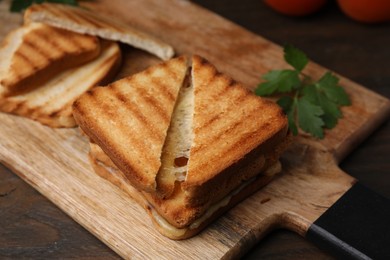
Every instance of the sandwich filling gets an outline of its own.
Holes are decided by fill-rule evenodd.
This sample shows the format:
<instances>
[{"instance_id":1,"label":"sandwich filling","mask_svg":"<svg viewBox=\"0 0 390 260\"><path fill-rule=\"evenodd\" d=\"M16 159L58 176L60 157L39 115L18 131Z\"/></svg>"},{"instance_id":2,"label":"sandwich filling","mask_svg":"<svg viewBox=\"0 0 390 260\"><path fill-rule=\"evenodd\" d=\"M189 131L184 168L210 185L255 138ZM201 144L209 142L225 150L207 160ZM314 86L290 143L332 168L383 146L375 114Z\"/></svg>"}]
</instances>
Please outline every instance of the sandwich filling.
<instances>
[{"instance_id":1,"label":"sandwich filling","mask_svg":"<svg viewBox=\"0 0 390 260\"><path fill-rule=\"evenodd\" d=\"M148 208L154 221L165 233L171 237L182 237L187 231L199 228L202 224L213 216L218 210L223 208L227 206L230 202L233 196L237 195L239 193L249 185L259 178L266 176L271 177L275 175L281 171L281 165L278 160L275 164L271 165L268 169L258 176L252 178L244 182L229 194L219 201L211 205L202 216L197 219L187 227L183 228L178 228L169 223L166 219L162 216L149 204ZM110 168L106 166L105 169Z\"/></svg>"},{"instance_id":2,"label":"sandwich filling","mask_svg":"<svg viewBox=\"0 0 390 260\"><path fill-rule=\"evenodd\" d=\"M161 159L161 166L157 175L157 181L160 185L160 190L164 197L165 197L172 193L176 181L180 182L185 181L188 166L190 150L193 139L192 123L194 111L194 90L192 82L190 79L192 77L188 73L180 90L178 98L175 105L167 135L162 152Z\"/></svg>"}]
</instances>

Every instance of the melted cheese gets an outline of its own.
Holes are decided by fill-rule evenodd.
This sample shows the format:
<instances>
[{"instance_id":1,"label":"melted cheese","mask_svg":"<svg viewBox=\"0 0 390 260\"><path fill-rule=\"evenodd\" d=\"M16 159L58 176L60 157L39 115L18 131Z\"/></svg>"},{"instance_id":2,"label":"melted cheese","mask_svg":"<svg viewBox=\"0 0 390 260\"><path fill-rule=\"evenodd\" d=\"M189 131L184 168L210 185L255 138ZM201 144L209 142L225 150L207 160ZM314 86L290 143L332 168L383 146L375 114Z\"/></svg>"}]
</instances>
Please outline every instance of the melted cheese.
<instances>
[{"instance_id":1,"label":"melted cheese","mask_svg":"<svg viewBox=\"0 0 390 260\"><path fill-rule=\"evenodd\" d=\"M165 220L159 213L151 207L150 208L152 216L155 221L164 231L164 232L168 234L172 237L181 237L187 232L188 228L177 228L172 225Z\"/></svg>"},{"instance_id":2,"label":"melted cheese","mask_svg":"<svg viewBox=\"0 0 390 260\"><path fill-rule=\"evenodd\" d=\"M187 228L177 228L169 223L160 215L152 207L151 209L152 215L154 219L158 224L164 231L172 236L180 237L180 236L184 235L186 231L198 228L201 224L207 220L218 210L228 205L232 197L237 194L248 185L253 182L257 178L252 178L242 184L236 189L228 195L218 202L210 206L202 216L196 220Z\"/></svg>"},{"instance_id":3,"label":"melted cheese","mask_svg":"<svg viewBox=\"0 0 390 260\"><path fill-rule=\"evenodd\" d=\"M148 208L150 209L152 217L159 227L164 230L165 233L171 237L175 237L179 238L183 236L188 230L196 229L203 223L209 219L216 211L228 205L232 197L236 195L246 187L257 179L257 177L261 177L263 175L268 176L272 176L276 174L281 171L281 165L279 161L277 162L264 171L260 176L254 177L243 183L236 189L230 193L220 201L210 206L202 216L196 220L186 228L178 228L169 223L166 219L161 216L150 204ZM108 166L101 162L96 160L97 164L104 167L108 172L112 174L116 174L117 169ZM143 198L144 202L148 204L147 199Z\"/></svg>"},{"instance_id":4,"label":"melted cheese","mask_svg":"<svg viewBox=\"0 0 390 260\"><path fill-rule=\"evenodd\" d=\"M262 175L269 176L273 176L281 171L281 165L278 160L276 163L270 166L267 170L263 172L260 176L254 177L243 183L240 186L218 202L210 206L202 216L196 220L187 228L177 228L169 223L160 215L152 208L152 215L155 220L158 224L164 231L172 236L179 237L185 234L185 231L198 228L201 224L207 220L218 210L228 205L232 197L237 194L250 184L255 181L257 177L261 177Z\"/></svg>"}]
</instances>

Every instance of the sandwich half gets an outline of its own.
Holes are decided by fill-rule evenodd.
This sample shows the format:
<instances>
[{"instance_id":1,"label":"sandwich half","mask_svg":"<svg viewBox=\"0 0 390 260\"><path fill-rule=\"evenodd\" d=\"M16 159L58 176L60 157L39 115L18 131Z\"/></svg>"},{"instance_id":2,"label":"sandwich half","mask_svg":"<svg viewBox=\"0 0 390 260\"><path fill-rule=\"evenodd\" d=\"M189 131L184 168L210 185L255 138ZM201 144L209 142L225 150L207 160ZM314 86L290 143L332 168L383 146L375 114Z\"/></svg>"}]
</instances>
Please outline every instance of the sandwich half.
<instances>
[{"instance_id":1,"label":"sandwich half","mask_svg":"<svg viewBox=\"0 0 390 260\"><path fill-rule=\"evenodd\" d=\"M147 209L161 233L173 239L183 239L194 235L220 214L270 181L281 168L278 159L290 142L287 119L277 104L258 97L230 77L220 72L208 61L194 54L190 62L183 56L150 68L143 72L118 81L106 87L96 88L79 98L74 104L74 116L80 127L91 139L90 159L97 173L121 188ZM163 124L158 120L155 103L168 106L164 113L170 121ZM167 83L174 87L176 96L167 91ZM153 93L153 102L148 101L148 93ZM165 96L173 97L168 104ZM180 71L173 64L180 63ZM155 136L163 137L158 142ZM160 76L161 80L156 80L156 75ZM136 103L133 96L137 96Z\"/></svg>"},{"instance_id":2,"label":"sandwich half","mask_svg":"<svg viewBox=\"0 0 390 260\"><path fill-rule=\"evenodd\" d=\"M101 52L99 38L92 36L84 35L53 27L40 23L31 23L17 29L9 34L4 41L0 49L0 83L3 88L3 95L13 95L26 92L44 83L50 78L64 70L79 66L98 57Z\"/></svg>"},{"instance_id":3,"label":"sandwich half","mask_svg":"<svg viewBox=\"0 0 390 260\"><path fill-rule=\"evenodd\" d=\"M118 43L99 39L93 36L87 36L42 24L36 23L30 23L8 34L0 49L0 107L1 111L26 117L52 127L74 127L75 123L72 113L72 103L83 93L100 83L104 83L113 78L120 65L121 53Z\"/></svg>"}]
</instances>

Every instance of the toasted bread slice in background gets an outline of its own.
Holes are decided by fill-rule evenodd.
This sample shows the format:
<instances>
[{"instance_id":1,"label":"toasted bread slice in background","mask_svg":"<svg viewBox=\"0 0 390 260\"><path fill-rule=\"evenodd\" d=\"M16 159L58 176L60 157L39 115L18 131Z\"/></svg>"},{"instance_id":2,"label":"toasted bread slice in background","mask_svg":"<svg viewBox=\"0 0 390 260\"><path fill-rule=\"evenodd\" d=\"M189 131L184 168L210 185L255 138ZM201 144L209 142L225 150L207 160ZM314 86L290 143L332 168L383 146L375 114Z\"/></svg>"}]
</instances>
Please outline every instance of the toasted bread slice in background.
<instances>
[{"instance_id":1,"label":"toasted bread slice in background","mask_svg":"<svg viewBox=\"0 0 390 260\"><path fill-rule=\"evenodd\" d=\"M115 166L110 159L98 145L91 143L91 147L89 155L90 161L96 173L122 190L132 198L146 210L156 228L162 235L175 240L190 238L201 231L214 220L238 203L258 190L270 182L274 177L281 170L280 163L277 161L266 169L263 173L239 185L235 190L219 200L215 202L196 206L190 206L185 204L185 195L180 189L176 189L170 199L162 199L155 195L146 192L140 191L133 187L127 180L126 176ZM252 164L257 163L255 159Z\"/></svg>"},{"instance_id":2,"label":"toasted bread slice in background","mask_svg":"<svg viewBox=\"0 0 390 260\"><path fill-rule=\"evenodd\" d=\"M156 38L125 23L121 23L116 19L107 17L83 8L50 3L45 3L43 4L37 4L30 7L25 11L24 19L26 23L33 22L42 22L53 26L70 30L75 32L98 36L104 39L119 41L123 43L129 44L137 48L144 50L157 56L164 60L171 58L174 54L173 48L171 46Z\"/></svg>"},{"instance_id":3,"label":"toasted bread slice in background","mask_svg":"<svg viewBox=\"0 0 390 260\"><path fill-rule=\"evenodd\" d=\"M5 40L0 50L0 83L4 89L3 95L13 95L28 91L41 85L54 76L67 69L75 67L85 63L99 56L100 52L100 43L98 38L93 36L85 35L53 27L40 23L29 23L9 34Z\"/></svg>"},{"instance_id":4,"label":"toasted bread slice in background","mask_svg":"<svg viewBox=\"0 0 390 260\"><path fill-rule=\"evenodd\" d=\"M101 53L97 58L89 62L74 68L63 71L45 83L41 86L26 93L13 96L3 96L2 93L6 89L0 85L0 111L14 114L26 117L38 121L43 124L53 127L73 127L76 125L72 113L72 104L76 98L88 90L100 83L104 83L114 77L116 72L119 67L121 59L121 51L117 43L108 41L101 41Z\"/></svg>"},{"instance_id":5,"label":"toasted bread slice in background","mask_svg":"<svg viewBox=\"0 0 390 260\"><path fill-rule=\"evenodd\" d=\"M115 82L106 87L95 88L81 96L74 104L74 117L82 130L108 154L112 160L134 186L141 190L152 192L156 190L156 175L161 165L161 155L164 143L177 97L187 72L187 58L182 56L151 67L141 72Z\"/></svg>"}]
</instances>

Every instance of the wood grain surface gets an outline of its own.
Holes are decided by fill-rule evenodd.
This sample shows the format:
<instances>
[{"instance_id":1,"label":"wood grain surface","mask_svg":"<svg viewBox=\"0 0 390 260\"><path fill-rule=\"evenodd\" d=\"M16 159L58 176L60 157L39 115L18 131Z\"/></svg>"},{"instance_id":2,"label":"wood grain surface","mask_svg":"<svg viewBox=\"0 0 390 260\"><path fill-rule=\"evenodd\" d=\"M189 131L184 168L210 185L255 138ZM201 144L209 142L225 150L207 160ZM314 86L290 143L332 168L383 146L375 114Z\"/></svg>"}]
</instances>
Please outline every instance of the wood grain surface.
<instances>
[{"instance_id":1,"label":"wood grain surface","mask_svg":"<svg viewBox=\"0 0 390 260\"><path fill-rule=\"evenodd\" d=\"M146 219L142 209L131 203L119 190L92 174L86 157L87 145L76 129L53 130L22 118L0 114L0 161L11 169L123 257L206 258L210 259L242 255L268 232L277 227L285 227L303 235L310 224L350 187L354 179L339 169L336 164L344 157L385 119L389 111L388 100L343 77L342 82L353 99L353 106L344 109L345 119L320 142L302 136L298 138L283 158L284 172L270 185L223 216L198 237L186 241L176 242L160 237L150 226L150 221ZM285 66L282 62L280 47L186 1L117 1L113 4L109 1L99 1L90 5L103 13L112 14L155 34L173 45L179 53L197 53L206 57L220 68L251 87L255 86L259 79L258 75L270 69ZM74 255L63 248L81 247L58 237L72 237L69 233L86 242L85 256L108 258L115 256L98 243L93 246L93 239L69 221L56 221L43 216L52 216L57 213L44 213L47 207L50 212L50 207L43 203L43 213L39 214L33 209L36 202L27 197L16 203L12 199L26 187L21 184L11 175L6 173L0 181L2 226L6 229L0 231L0 256L27 256L40 258L39 249L32 251L31 247L38 248L48 257L53 256L49 251L62 252L59 257L84 256L79 248ZM126 70L122 75L135 72L158 61L148 55L130 48L126 48ZM323 68L313 63L307 72L317 76L323 72ZM18 212L14 206L20 203L25 211L13 219L12 212ZM17 234L37 234L35 239L25 239ZM127 10L139 10L140 15L128 17ZM39 235L40 228L49 232L45 236ZM0 27L2 34L9 28ZM18 252L16 246L25 243ZM92 248L98 248L97 252L90 252ZM64 246L54 242L59 240Z\"/></svg>"}]
</instances>

